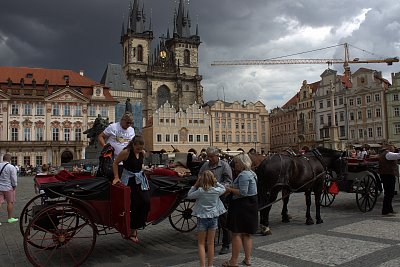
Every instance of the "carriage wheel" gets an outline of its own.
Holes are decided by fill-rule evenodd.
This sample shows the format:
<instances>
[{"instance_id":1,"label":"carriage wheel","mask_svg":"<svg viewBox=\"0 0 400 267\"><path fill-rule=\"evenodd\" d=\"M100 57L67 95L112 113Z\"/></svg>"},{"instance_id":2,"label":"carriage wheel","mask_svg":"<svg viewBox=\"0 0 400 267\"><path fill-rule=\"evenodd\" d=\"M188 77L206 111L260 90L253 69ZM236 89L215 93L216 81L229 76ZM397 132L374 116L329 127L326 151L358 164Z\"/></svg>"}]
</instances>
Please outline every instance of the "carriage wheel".
<instances>
[{"instance_id":1,"label":"carriage wheel","mask_svg":"<svg viewBox=\"0 0 400 267\"><path fill-rule=\"evenodd\" d=\"M19 223L20 231L22 235L23 236L28 225L34 216L34 207L37 207L46 203L50 204L54 204L58 202L62 202L65 201L65 197L61 197L50 200L48 200L45 193L43 193L38 195L33 198L26 204L21 213L19 219Z\"/></svg>"},{"instance_id":2,"label":"carriage wheel","mask_svg":"<svg viewBox=\"0 0 400 267\"><path fill-rule=\"evenodd\" d=\"M320 205L324 207L328 207L329 206L334 202L335 198L336 195L334 194L329 193L329 187L333 178L332 177L330 174L327 174L324 179L323 187L321 196Z\"/></svg>"},{"instance_id":3,"label":"carriage wheel","mask_svg":"<svg viewBox=\"0 0 400 267\"><path fill-rule=\"evenodd\" d=\"M370 174L368 174L363 177L360 180L357 185L356 198L357 205L360 210L360 211L365 212L371 211L374 207L376 203L378 195L378 189L375 178Z\"/></svg>"},{"instance_id":4,"label":"carriage wheel","mask_svg":"<svg viewBox=\"0 0 400 267\"><path fill-rule=\"evenodd\" d=\"M177 207L172 213L169 217L169 221L173 228L181 232L189 232L195 229L197 225L197 223L194 216L191 215L193 207L195 203L196 202L192 200L188 200L184 199L186 200L181 201Z\"/></svg>"},{"instance_id":5,"label":"carriage wheel","mask_svg":"<svg viewBox=\"0 0 400 267\"><path fill-rule=\"evenodd\" d=\"M66 203L60 203L45 208L36 215L28 225L24 235L24 251L29 261L35 266L79 266L89 257L93 250L96 240L96 227L92 221L81 209Z\"/></svg>"}]
</instances>

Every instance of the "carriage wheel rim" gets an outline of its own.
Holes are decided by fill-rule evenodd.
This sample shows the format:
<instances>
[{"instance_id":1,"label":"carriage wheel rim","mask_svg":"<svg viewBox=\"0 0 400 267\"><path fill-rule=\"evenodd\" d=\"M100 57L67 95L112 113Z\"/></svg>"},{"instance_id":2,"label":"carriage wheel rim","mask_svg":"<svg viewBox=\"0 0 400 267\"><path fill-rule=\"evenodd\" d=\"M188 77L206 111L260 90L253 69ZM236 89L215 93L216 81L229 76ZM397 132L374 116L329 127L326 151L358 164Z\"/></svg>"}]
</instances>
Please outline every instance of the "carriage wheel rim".
<instances>
[{"instance_id":1,"label":"carriage wheel rim","mask_svg":"<svg viewBox=\"0 0 400 267\"><path fill-rule=\"evenodd\" d=\"M178 231L181 232L189 232L195 229L197 225L197 223L194 219L195 217L191 215L192 211L192 208L195 202L187 200L183 200L178 206L169 216L169 221L172 227Z\"/></svg>"},{"instance_id":2,"label":"carriage wheel rim","mask_svg":"<svg viewBox=\"0 0 400 267\"><path fill-rule=\"evenodd\" d=\"M44 266L59 265L61 260L67 262L61 265L79 266L88 258L93 251L97 235L93 222L85 214L80 208L74 207L68 204L57 204L44 209L38 213L29 224L24 236L24 247L25 253L29 261L35 266ZM50 219L46 229L44 222L45 217ZM36 242L41 244L38 247L31 244ZM74 223L74 220L79 220L78 225Z\"/></svg>"},{"instance_id":3,"label":"carriage wheel rim","mask_svg":"<svg viewBox=\"0 0 400 267\"><path fill-rule=\"evenodd\" d=\"M374 207L376 203L378 195L377 192L378 189L376 183L375 179L370 175L368 173L368 175L362 178L357 187L356 196L356 200L358 208L363 212L367 212L371 211Z\"/></svg>"}]
</instances>

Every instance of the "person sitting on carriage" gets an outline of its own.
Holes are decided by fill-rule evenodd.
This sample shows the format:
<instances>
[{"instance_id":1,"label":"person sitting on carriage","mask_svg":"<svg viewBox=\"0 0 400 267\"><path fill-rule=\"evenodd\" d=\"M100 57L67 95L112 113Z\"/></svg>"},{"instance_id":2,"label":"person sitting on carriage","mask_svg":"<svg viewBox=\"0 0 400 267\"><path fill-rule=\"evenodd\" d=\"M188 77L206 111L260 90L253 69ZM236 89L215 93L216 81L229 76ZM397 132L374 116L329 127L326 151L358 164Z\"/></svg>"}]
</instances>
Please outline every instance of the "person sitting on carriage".
<instances>
[{"instance_id":1,"label":"person sitting on carriage","mask_svg":"<svg viewBox=\"0 0 400 267\"><path fill-rule=\"evenodd\" d=\"M115 184L121 182L131 188L131 205L130 209L131 211L130 215L131 219L131 234L128 239L136 243L139 242L137 229L145 227L147 216L150 210L150 187L146 176L142 171L144 168L143 159L144 161L144 137L136 135L118 155L113 162L113 167L114 179L112 183ZM121 162L123 163L122 177L119 176L118 167Z\"/></svg>"},{"instance_id":2,"label":"person sitting on carriage","mask_svg":"<svg viewBox=\"0 0 400 267\"><path fill-rule=\"evenodd\" d=\"M222 184L218 183L216 178L211 171L204 171L198 178L196 182L189 191L187 197L189 199L197 199L192 210L192 215L197 217L197 227L198 235L197 233L198 245L198 253L200 260L200 266L205 267L206 259L205 250L207 241L208 266L213 266L214 250L214 243L215 233L218 226L218 216L227 212L222 202L219 197L225 193L225 188Z\"/></svg>"}]
</instances>

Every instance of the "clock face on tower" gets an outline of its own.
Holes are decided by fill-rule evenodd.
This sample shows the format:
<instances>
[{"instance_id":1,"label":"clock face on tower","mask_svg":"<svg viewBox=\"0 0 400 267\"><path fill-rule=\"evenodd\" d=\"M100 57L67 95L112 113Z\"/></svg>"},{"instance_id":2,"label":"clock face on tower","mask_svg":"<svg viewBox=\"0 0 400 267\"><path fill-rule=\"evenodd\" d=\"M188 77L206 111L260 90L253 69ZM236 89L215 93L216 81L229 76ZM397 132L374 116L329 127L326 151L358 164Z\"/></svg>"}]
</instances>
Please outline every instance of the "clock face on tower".
<instances>
[{"instance_id":1,"label":"clock face on tower","mask_svg":"<svg viewBox=\"0 0 400 267\"><path fill-rule=\"evenodd\" d=\"M160 52L160 56L163 60L164 59L167 57L167 52L163 50L161 51Z\"/></svg>"},{"instance_id":2,"label":"clock face on tower","mask_svg":"<svg viewBox=\"0 0 400 267\"><path fill-rule=\"evenodd\" d=\"M96 96L100 96L101 94L101 89L97 88L95 92Z\"/></svg>"}]
</instances>

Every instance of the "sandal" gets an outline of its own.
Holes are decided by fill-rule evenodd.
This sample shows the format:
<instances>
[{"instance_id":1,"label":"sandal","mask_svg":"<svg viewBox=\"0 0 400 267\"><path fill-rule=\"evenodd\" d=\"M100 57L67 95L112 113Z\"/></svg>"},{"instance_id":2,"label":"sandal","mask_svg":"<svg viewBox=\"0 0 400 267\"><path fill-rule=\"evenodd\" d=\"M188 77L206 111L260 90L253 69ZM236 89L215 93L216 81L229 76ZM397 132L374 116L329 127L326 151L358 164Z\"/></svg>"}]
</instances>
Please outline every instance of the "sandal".
<instances>
[{"instance_id":1,"label":"sandal","mask_svg":"<svg viewBox=\"0 0 400 267\"><path fill-rule=\"evenodd\" d=\"M230 265L230 262L231 261L227 260L223 262L222 266L225 267L238 267L238 265Z\"/></svg>"},{"instance_id":2,"label":"sandal","mask_svg":"<svg viewBox=\"0 0 400 267\"><path fill-rule=\"evenodd\" d=\"M139 240L137 236L137 229L136 231L132 231L134 232L126 239L128 239L134 243L139 243Z\"/></svg>"},{"instance_id":3,"label":"sandal","mask_svg":"<svg viewBox=\"0 0 400 267\"><path fill-rule=\"evenodd\" d=\"M245 259L243 259L242 264L246 266L251 266L251 263L247 263Z\"/></svg>"}]
</instances>

